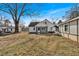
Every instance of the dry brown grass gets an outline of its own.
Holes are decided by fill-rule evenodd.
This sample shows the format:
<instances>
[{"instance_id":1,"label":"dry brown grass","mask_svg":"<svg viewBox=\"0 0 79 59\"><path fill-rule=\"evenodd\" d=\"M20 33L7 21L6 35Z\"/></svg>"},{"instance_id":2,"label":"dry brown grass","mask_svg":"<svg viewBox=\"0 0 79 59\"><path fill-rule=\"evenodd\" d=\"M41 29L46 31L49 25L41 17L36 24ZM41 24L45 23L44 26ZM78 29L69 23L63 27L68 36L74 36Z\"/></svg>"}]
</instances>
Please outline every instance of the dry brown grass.
<instances>
[{"instance_id":1,"label":"dry brown grass","mask_svg":"<svg viewBox=\"0 0 79 59\"><path fill-rule=\"evenodd\" d=\"M0 37L0 55L10 55L8 56L13 55L21 55L25 56L23 55L27 56L25 55L36 56L44 56L49 55L47 56L60 55L79 55L79 48L78 44L75 43L77 42L74 42L66 38L60 36L56 36L50 35L52 36L44 35L40 35L30 34L22 32L23 33L13 34L8 36L2 37Z\"/></svg>"}]
</instances>

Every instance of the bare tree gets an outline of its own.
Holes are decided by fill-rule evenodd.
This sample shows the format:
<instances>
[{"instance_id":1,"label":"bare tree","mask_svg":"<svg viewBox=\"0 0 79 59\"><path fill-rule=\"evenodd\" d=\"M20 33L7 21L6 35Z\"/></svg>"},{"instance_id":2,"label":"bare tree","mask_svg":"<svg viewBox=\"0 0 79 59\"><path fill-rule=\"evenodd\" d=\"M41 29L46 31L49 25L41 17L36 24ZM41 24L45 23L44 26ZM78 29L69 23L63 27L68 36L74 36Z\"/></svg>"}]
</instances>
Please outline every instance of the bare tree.
<instances>
[{"instance_id":1,"label":"bare tree","mask_svg":"<svg viewBox=\"0 0 79 59\"><path fill-rule=\"evenodd\" d=\"M21 8L19 8L19 4L15 3L16 4L10 4L6 3L8 4L0 4L6 7L4 8L0 8L0 12L1 11L8 13L10 15L11 15L12 18L14 22L15 26L15 33L18 33L19 31L19 22L21 18L21 16L23 16L26 10L25 8L26 4L22 4ZM6 8L6 9L5 10L5 8Z\"/></svg>"},{"instance_id":2,"label":"bare tree","mask_svg":"<svg viewBox=\"0 0 79 59\"><path fill-rule=\"evenodd\" d=\"M79 16L79 4L74 4L73 7L70 8L70 10L66 11L65 19L66 18L69 20L74 18L78 16Z\"/></svg>"},{"instance_id":3,"label":"bare tree","mask_svg":"<svg viewBox=\"0 0 79 59\"><path fill-rule=\"evenodd\" d=\"M27 8L26 7L26 3L19 4L15 3L5 3L7 4L3 3L5 4L0 4L0 6L3 8L0 8L0 11L2 11L9 14L9 16L10 14L14 22L15 26L15 33L18 33L19 31L19 23L21 19L22 16L27 15L31 17L32 16L37 16L38 15L36 10L31 9ZM4 7L5 8L2 7L3 5ZM30 5L31 5L31 4L30 3ZM27 10L28 10L28 11L27 12Z\"/></svg>"}]
</instances>

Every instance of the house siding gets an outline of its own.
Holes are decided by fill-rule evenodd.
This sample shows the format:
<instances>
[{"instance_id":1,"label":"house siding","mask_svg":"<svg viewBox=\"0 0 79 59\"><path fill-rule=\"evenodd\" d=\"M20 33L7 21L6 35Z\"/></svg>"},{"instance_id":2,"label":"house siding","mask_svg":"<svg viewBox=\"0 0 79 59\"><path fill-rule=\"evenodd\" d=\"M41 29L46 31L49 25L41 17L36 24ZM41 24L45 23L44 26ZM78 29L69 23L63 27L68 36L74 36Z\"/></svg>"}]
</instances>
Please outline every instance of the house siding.
<instances>
[{"instance_id":1,"label":"house siding","mask_svg":"<svg viewBox=\"0 0 79 59\"><path fill-rule=\"evenodd\" d=\"M29 32L31 33L35 33L36 31L36 27L30 27L29 28ZM33 29L35 28L35 30Z\"/></svg>"},{"instance_id":2,"label":"house siding","mask_svg":"<svg viewBox=\"0 0 79 59\"><path fill-rule=\"evenodd\" d=\"M78 36L79 34L79 19L78 21Z\"/></svg>"},{"instance_id":3,"label":"house siding","mask_svg":"<svg viewBox=\"0 0 79 59\"><path fill-rule=\"evenodd\" d=\"M77 22L75 21L71 22L70 23L70 34L77 34Z\"/></svg>"},{"instance_id":4,"label":"house siding","mask_svg":"<svg viewBox=\"0 0 79 59\"><path fill-rule=\"evenodd\" d=\"M70 21L59 25L59 30L61 35L65 37L74 41L75 41L79 42L79 18L75 19L74 21ZM69 30L65 31L65 26L63 25L68 25L68 29Z\"/></svg>"}]
</instances>

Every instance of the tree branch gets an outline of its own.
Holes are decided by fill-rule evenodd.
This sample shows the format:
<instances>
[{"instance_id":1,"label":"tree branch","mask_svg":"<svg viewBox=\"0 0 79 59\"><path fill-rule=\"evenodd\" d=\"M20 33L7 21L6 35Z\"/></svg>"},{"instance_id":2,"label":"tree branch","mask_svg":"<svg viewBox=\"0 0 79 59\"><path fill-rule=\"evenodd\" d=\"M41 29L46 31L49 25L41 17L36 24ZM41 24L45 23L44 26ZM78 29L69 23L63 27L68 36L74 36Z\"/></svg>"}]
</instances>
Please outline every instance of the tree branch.
<instances>
[{"instance_id":1,"label":"tree branch","mask_svg":"<svg viewBox=\"0 0 79 59\"><path fill-rule=\"evenodd\" d=\"M17 11L18 7L17 6L17 2L15 5L15 18L18 22L17 17Z\"/></svg>"},{"instance_id":2,"label":"tree branch","mask_svg":"<svg viewBox=\"0 0 79 59\"><path fill-rule=\"evenodd\" d=\"M0 9L0 11L7 12L5 13L11 14L9 12L2 9Z\"/></svg>"},{"instance_id":3,"label":"tree branch","mask_svg":"<svg viewBox=\"0 0 79 59\"><path fill-rule=\"evenodd\" d=\"M15 19L14 15L10 9L9 10L11 15L14 21L15 21Z\"/></svg>"},{"instance_id":4,"label":"tree branch","mask_svg":"<svg viewBox=\"0 0 79 59\"><path fill-rule=\"evenodd\" d=\"M20 18L24 12L24 9L26 5L27 4L23 4L20 14L18 18L18 22L20 19Z\"/></svg>"}]
</instances>

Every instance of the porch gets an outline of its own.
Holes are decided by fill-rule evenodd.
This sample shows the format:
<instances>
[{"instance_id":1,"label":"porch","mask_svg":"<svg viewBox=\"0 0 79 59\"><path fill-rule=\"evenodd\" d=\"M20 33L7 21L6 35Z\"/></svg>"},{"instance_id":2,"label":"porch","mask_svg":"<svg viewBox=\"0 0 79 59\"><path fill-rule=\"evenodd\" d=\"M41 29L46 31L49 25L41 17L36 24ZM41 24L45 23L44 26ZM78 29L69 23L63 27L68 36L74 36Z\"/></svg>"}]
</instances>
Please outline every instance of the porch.
<instances>
[{"instance_id":1,"label":"porch","mask_svg":"<svg viewBox=\"0 0 79 59\"><path fill-rule=\"evenodd\" d=\"M36 33L39 34L44 34L48 33L48 27L36 27Z\"/></svg>"}]
</instances>

